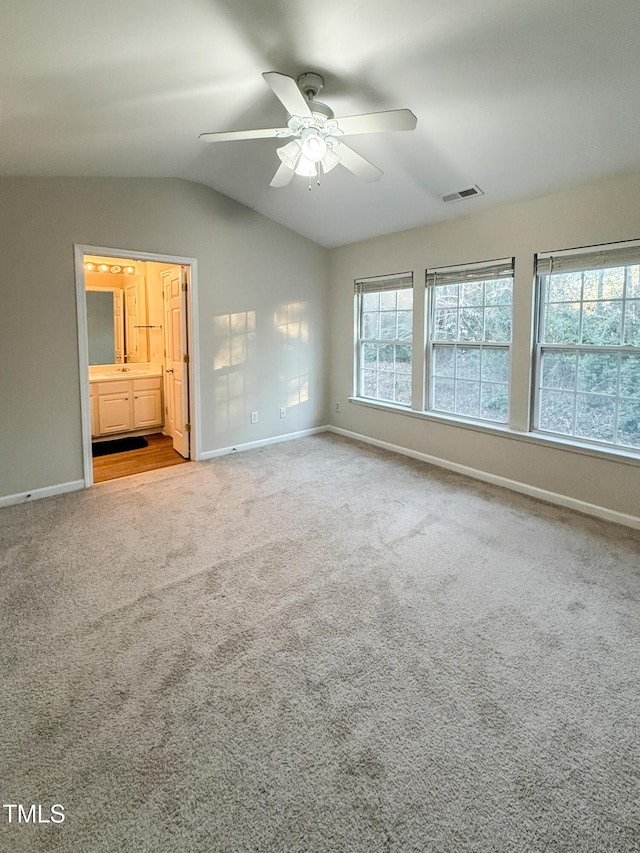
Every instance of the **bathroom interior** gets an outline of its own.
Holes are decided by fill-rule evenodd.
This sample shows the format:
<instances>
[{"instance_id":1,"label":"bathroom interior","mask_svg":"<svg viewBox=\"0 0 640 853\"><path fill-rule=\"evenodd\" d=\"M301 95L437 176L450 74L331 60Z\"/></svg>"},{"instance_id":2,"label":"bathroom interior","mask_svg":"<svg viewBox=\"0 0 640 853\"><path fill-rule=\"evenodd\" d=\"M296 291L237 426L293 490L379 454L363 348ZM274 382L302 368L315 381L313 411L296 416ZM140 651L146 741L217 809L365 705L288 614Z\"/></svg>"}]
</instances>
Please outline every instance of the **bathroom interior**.
<instances>
[{"instance_id":1,"label":"bathroom interior","mask_svg":"<svg viewBox=\"0 0 640 853\"><path fill-rule=\"evenodd\" d=\"M156 262L91 255L84 255L84 264L89 354L89 377L94 483L100 482L189 461L189 435L182 429L188 421L187 401L188 365L182 291L183 270L181 266Z\"/></svg>"}]
</instances>

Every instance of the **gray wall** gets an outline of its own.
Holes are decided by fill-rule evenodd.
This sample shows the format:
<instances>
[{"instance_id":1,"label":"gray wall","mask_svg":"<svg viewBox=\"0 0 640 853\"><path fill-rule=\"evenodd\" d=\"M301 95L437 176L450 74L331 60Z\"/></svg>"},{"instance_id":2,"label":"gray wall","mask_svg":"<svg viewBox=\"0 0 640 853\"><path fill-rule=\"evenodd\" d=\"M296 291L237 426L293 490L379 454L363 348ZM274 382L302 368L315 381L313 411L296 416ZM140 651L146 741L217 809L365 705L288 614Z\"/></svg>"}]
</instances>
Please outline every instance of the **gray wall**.
<instances>
[{"instance_id":1,"label":"gray wall","mask_svg":"<svg viewBox=\"0 0 640 853\"><path fill-rule=\"evenodd\" d=\"M0 179L0 254L4 269L0 315L0 497L82 479L81 425L73 243L198 258L199 268L199 323L202 415L201 448L204 452L324 424L327 416L327 290L326 286L327 252L310 241L201 185L173 179ZM239 325L242 317L253 316L256 331L246 336ZM248 412L259 410L260 422L251 426ZM280 420L279 407L289 403L287 418ZM224 356L233 345L234 359Z\"/></svg>"},{"instance_id":2,"label":"gray wall","mask_svg":"<svg viewBox=\"0 0 640 853\"><path fill-rule=\"evenodd\" d=\"M348 402L353 377L353 279L413 269L416 282L416 332L421 330L424 268L510 256L516 257L512 399L513 427L527 429L533 293L533 257L535 252L640 237L640 172L526 202L471 214L462 218L328 251L203 186L179 180L156 179L0 179L0 251L4 272L0 318L0 497L82 479L80 407L73 250L75 243L199 258L199 321L202 417L201 448L205 452L332 422L338 427L582 501L640 517L640 467L432 420L381 411ZM258 425L249 424L249 413L256 408L261 415ZM287 419L278 418L281 405L288 405ZM417 374L415 386L419 392L423 376Z\"/></svg>"},{"instance_id":3,"label":"gray wall","mask_svg":"<svg viewBox=\"0 0 640 853\"><path fill-rule=\"evenodd\" d=\"M441 420L413 417L348 402L353 386L353 285L354 279L410 270L414 271L415 301L414 348L417 365L421 360L425 268L516 256L511 399L513 429L526 431L528 423L532 316L534 299L533 268L535 252L640 238L640 173L633 173L518 204L507 205L444 222L334 249L330 257L331 307L331 372L330 407L332 422L338 427L451 462L640 518L640 466L577 453L553 446L456 426ZM419 393L424 379L418 366L414 380L414 393ZM335 413L335 402L341 402L341 413ZM467 210L474 211L470 200Z\"/></svg>"}]
</instances>

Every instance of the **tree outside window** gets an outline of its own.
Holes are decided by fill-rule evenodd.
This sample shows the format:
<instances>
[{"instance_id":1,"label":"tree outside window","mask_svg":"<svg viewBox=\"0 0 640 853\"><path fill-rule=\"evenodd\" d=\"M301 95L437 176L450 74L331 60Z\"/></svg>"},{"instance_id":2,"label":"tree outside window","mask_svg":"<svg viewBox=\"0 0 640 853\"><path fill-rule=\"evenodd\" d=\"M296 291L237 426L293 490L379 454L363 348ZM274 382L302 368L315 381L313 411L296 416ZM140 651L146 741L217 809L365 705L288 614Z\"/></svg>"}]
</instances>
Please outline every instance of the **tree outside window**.
<instances>
[{"instance_id":1,"label":"tree outside window","mask_svg":"<svg viewBox=\"0 0 640 853\"><path fill-rule=\"evenodd\" d=\"M411 405L413 301L412 275L405 274L382 279L366 279L355 283L358 302L358 380L357 395L368 399L389 402L407 407Z\"/></svg>"},{"instance_id":2,"label":"tree outside window","mask_svg":"<svg viewBox=\"0 0 640 853\"><path fill-rule=\"evenodd\" d=\"M640 247L629 246L556 257L541 256L538 260L538 282L540 307L535 427L539 430L584 440L636 449L640 447Z\"/></svg>"},{"instance_id":3,"label":"tree outside window","mask_svg":"<svg viewBox=\"0 0 640 853\"><path fill-rule=\"evenodd\" d=\"M430 365L430 408L435 411L471 418L506 423L509 417L510 348L512 319L513 259L484 264L428 271L427 280L431 296L431 318L428 357Z\"/></svg>"}]
</instances>

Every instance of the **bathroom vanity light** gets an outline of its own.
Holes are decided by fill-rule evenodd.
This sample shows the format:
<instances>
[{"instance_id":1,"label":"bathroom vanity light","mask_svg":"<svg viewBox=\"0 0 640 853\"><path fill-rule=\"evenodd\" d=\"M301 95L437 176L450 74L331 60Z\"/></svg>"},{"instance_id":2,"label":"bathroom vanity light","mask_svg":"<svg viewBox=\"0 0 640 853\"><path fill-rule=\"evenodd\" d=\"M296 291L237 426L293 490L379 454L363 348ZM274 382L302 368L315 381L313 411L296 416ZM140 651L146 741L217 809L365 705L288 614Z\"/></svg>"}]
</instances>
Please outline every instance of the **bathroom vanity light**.
<instances>
[{"instance_id":1,"label":"bathroom vanity light","mask_svg":"<svg viewBox=\"0 0 640 853\"><path fill-rule=\"evenodd\" d=\"M110 266L104 263L97 265L91 262L84 262L84 268L86 272L95 272L117 274L124 274L131 275L135 274L135 267L130 265L123 267L118 264L114 264Z\"/></svg>"}]
</instances>

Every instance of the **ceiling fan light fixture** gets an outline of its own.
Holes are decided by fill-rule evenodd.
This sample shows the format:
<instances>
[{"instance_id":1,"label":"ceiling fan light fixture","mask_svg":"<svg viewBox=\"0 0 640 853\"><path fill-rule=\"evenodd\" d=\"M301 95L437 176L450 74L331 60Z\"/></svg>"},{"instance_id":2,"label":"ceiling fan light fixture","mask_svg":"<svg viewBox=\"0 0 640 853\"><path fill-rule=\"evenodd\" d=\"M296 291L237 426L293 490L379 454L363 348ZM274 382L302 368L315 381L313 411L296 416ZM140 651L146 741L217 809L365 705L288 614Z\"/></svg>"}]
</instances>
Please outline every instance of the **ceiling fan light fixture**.
<instances>
[{"instance_id":1,"label":"ceiling fan light fixture","mask_svg":"<svg viewBox=\"0 0 640 853\"><path fill-rule=\"evenodd\" d=\"M314 163L320 162L327 153L327 145L322 136L321 136L314 129L310 128L303 132L301 146L303 156Z\"/></svg>"},{"instance_id":2,"label":"ceiling fan light fixture","mask_svg":"<svg viewBox=\"0 0 640 853\"><path fill-rule=\"evenodd\" d=\"M286 166L294 171L302 153L300 143L296 140L295 140L276 150L277 155Z\"/></svg>"},{"instance_id":3,"label":"ceiling fan light fixture","mask_svg":"<svg viewBox=\"0 0 640 853\"><path fill-rule=\"evenodd\" d=\"M303 154L300 157L295 170L295 174L307 177L317 177L317 163L309 159Z\"/></svg>"},{"instance_id":4,"label":"ceiling fan light fixture","mask_svg":"<svg viewBox=\"0 0 640 853\"><path fill-rule=\"evenodd\" d=\"M327 173L341 162L341 157L337 154L332 149L328 148L326 153L321 161L322 169L325 174Z\"/></svg>"}]
</instances>

